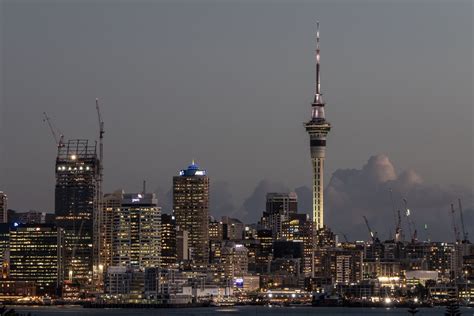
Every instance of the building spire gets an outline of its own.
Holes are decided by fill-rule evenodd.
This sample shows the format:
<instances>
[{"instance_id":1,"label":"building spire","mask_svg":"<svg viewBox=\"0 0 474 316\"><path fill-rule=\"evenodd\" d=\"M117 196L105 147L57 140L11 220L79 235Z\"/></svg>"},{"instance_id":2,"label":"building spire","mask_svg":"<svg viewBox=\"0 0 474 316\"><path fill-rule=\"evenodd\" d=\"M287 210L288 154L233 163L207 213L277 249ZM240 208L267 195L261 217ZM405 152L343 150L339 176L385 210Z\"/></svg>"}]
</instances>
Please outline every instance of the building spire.
<instances>
[{"instance_id":1,"label":"building spire","mask_svg":"<svg viewBox=\"0 0 474 316\"><path fill-rule=\"evenodd\" d=\"M314 104L323 104L322 96L320 86L320 36L319 25L319 21L317 21L316 43L316 88L315 95Z\"/></svg>"}]
</instances>

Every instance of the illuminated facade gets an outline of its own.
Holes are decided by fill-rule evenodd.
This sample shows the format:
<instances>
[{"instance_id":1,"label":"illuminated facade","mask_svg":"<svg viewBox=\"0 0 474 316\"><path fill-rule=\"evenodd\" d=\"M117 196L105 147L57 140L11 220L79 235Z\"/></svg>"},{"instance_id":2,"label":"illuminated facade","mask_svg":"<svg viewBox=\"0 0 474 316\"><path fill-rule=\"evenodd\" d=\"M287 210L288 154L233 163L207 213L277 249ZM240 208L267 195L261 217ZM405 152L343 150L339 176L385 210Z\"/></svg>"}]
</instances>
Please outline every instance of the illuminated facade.
<instances>
[{"instance_id":1,"label":"illuminated facade","mask_svg":"<svg viewBox=\"0 0 474 316\"><path fill-rule=\"evenodd\" d=\"M119 211L115 213L114 217L113 248L113 265L137 268L160 267L161 239L160 227L161 219L160 209L157 205L157 199L154 193L143 193L129 194L125 193L123 197Z\"/></svg>"},{"instance_id":2,"label":"illuminated facade","mask_svg":"<svg viewBox=\"0 0 474 316\"><path fill-rule=\"evenodd\" d=\"M317 230L323 228L324 222L324 183L323 181L326 143L326 138L331 129L331 125L326 119L324 110L325 106L320 89L320 59L319 36L319 24L318 22L316 57L316 88L314 100L312 104L312 112L310 121L304 124L306 130L310 137L310 144L313 173L313 215L314 229Z\"/></svg>"},{"instance_id":3,"label":"illuminated facade","mask_svg":"<svg viewBox=\"0 0 474 316\"><path fill-rule=\"evenodd\" d=\"M180 229L188 232L191 260L197 265L206 266L209 261L209 179L206 175L206 171L200 169L194 162L186 169L181 171L178 176L173 177L173 207L177 225Z\"/></svg>"},{"instance_id":4,"label":"illuminated facade","mask_svg":"<svg viewBox=\"0 0 474 316\"><path fill-rule=\"evenodd\" d=\"M123 190L118 190L114 192L109 194L105 194L103 200L103 209L101 215L102 219L101 220L102 225L100 230L101 240L100 244L101 250L100 255L102 259L103 265L100 270L107 271L107 267L112 265L113 234L114 224L114 215L120 211L120 209L124 193Z\"/></svg>"},{"instance_id":5,"label":"illuminated facade","mask_svg":"<svg viewBox=\"0 0 474 316\"><path fill-rule=\"evenodd\" d=\"M290 193L267 193L266 198L266 210L263 214L261 222L266 229L271 229L273 233L273 238L278 240L283 238L282 233L282 223L288 220L292 214L297 214L297 197L296 193L292 192Z\"/></svg>"},{"instance_id":6,"label":"illuminated facade","mask_svg":"<svg viewBox=\"0 0 474 316\"><path fill-rule=\"evenodd\" d=\"M35 225L20 225L12 227L10 234L10 279L18 281L34 281L37 287L37 293L54 295L58 284L58 276L61 269L60 264L58 246L61 240L61 231L57 229L54 225L44 224Z\"/></svg>"},{"instance_id":7,"label":"illuminated facade","mask_svg":"<svg viewBox=\"0 0 474 316\"><path fill-rule=\"evenodd\" d=\"M177 250L176 227L176 221L173 215L166 214L162 214L161 217L161 264L163 268L168 268L172 265L176 264L177 260Z\"/></svg>"},{"instance_id":8,"label":"illuminated facade","mask_svg":"<svg viewBox=\"0 0 474 316\"><path fill-rule=\"evenodd\" d=\"M7 196L4 192L0 191L0 223L7 223L8 221L8 215Z\"/></svg>"}]
</instances>

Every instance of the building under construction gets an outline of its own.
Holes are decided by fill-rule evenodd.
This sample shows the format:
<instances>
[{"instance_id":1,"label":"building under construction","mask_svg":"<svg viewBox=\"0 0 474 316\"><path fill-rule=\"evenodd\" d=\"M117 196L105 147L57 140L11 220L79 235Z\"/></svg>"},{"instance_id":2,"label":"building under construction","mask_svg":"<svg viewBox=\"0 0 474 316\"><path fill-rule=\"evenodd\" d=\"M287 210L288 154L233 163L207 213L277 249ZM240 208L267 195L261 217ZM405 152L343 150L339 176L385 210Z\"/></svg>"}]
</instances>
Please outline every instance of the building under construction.
<instances>
[{"instance_id":1,"label":"building under construction","mask_svg":"<svg viewBox=\"0 0 474 316\"><path fill-rule=\"evenodd\" d=\"M91 284L93 276L94 251L93 247L94 229L94 217L99 206L100 182L100 161L98 157L96 142L91 143L87 140L78 139L59 144L56 162L55 212L57 225L64 230L63 259L64 272L61 279L77 282L82 287Z\"/></svg>"}]
</instances>

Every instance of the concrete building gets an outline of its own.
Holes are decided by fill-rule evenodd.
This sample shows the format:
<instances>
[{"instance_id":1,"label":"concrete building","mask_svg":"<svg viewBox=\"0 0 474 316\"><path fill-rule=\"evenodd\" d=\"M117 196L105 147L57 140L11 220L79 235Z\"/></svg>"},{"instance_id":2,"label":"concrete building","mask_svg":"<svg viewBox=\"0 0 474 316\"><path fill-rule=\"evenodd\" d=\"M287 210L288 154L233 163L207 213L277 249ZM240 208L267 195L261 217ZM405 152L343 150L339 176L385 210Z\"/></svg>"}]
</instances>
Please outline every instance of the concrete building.
<instances>
[{"instance_id":1,"label":"concrete building","mask_svg":"<svg viewBox=\"0 0 474 316\"><path fill-rule=\"evenodd\" d=\"M173 177L173 206L176 223L180 230L184 230L188 231L190 252L193 263L199 266L206 266L209 261L209 179L206 175L206 171L199 168L194 162L187 169L181 170L178 176Z\"/></svg>"}]
</instances>

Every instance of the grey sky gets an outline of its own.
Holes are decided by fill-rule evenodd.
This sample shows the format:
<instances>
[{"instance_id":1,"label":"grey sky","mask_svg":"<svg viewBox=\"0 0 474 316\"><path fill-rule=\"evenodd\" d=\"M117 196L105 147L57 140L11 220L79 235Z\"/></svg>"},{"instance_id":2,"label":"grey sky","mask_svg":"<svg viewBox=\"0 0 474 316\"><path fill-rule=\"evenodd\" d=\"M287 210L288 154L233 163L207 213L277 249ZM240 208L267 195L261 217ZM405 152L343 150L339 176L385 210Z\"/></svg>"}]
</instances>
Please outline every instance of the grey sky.
<instances>
[{"instance_id":1,"label":"grey sky","mask_svg":"<svg viewBox=\"0 0 474 316\"><path fill-rule=\"evenodd\" d=\"M195 158L200 166L207 169L212 182L223 181L228 183L234 203L238 208L262 178L277 182L291 188L311 184L308 138L301 123L309 119L314 83L315 21L321 21L322 88L327 106L326 114L333 126L328 142L326 178L339 168L360 168L372 154L385 153L400 170L414 168L429 184L454 184L473 189L473 1L335 1L312 2L188 1L167 2L161 1L5 1L1 2L1 30L2 92L0 118L0 189L8 193L10 207L53 211L55 146L47 126L42 121L42 112L46 110L67 138L94 138L98 134L94 100L100 97L106 126L105 163L105 192L121 187L131 191L140 190L142 179L147 179L150 188L169 189L174 174Z\"/></svg>"}]
</instances>

